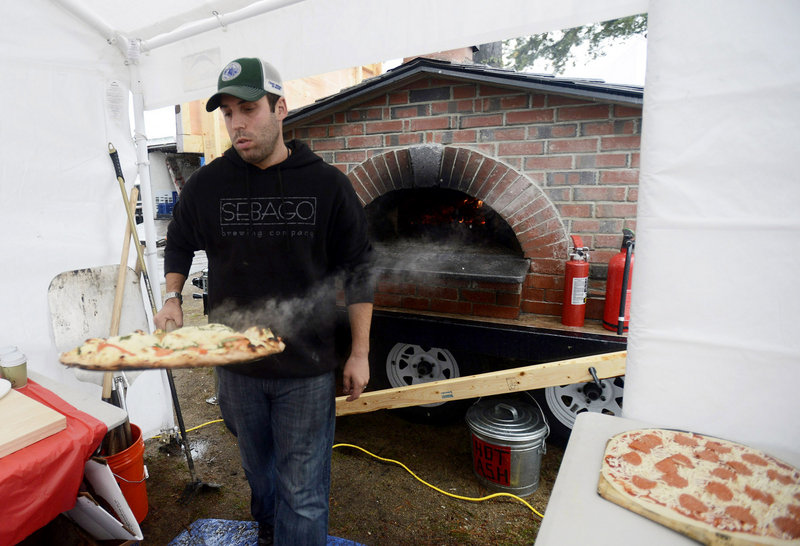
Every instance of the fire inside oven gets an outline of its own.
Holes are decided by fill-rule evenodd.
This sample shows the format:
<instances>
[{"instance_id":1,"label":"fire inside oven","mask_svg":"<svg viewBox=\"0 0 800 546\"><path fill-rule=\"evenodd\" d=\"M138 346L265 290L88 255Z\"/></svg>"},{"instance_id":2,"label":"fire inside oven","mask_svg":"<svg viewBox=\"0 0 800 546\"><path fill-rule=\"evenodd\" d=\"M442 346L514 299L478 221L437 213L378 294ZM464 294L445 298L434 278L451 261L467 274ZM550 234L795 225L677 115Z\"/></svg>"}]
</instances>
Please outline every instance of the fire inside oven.
<instances>
[{"instance_id":1,"label":"fire inside oven","mask_svg":"<svg viewBox=\"0 0 800 546\"><path fill-rule=\"evenodd\" d=\"M376 199L365 208L377 256L376 267L381 272L396 274L425 274L481 281L520 283L524 277L529 266L514 232L505 220L484 202L460 191L440 188L417 188L389 192Z\"/></svg>"},{"instance_id":2,"label":"fire inside oven","mask_svg":"<svg viewBox=\"0 0 800 546\"><path fill-rule=\"evenodd\" d=\"M420 188L392 191L378 198L366 207L366 211L373 241L380 244L406 243L427 246L436 245L441 248L454 250L465 249L472 251L506 253L522 256L522 251L512 229L499 215L482 201L457 190L437 188Z\"/></svg>"}]
</instances>

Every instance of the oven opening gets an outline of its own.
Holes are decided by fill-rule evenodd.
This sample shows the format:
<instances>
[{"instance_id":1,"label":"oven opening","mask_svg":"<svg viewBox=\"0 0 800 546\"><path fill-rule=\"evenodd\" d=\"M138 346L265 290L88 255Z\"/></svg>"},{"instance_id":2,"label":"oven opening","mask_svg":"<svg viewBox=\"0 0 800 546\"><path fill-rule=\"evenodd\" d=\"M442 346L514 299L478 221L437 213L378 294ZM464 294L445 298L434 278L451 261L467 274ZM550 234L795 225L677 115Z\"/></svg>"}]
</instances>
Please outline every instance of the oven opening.
<instances>
[{"instance_id":1,"label":"oven opening","mask_svg":"<svg viewBox=\"0 0 800 546\"><path fill-rule=\"evenodd\" d=\"M524 256L515 234L505 220L485 203L461 191L441 188L417 188L391 191L381 196L365 207L371 236L378 255L377 265L379 269L394 271L418 272L503 282L520 282L527 271L529 262Z\"/></svg>"}]
</instances>

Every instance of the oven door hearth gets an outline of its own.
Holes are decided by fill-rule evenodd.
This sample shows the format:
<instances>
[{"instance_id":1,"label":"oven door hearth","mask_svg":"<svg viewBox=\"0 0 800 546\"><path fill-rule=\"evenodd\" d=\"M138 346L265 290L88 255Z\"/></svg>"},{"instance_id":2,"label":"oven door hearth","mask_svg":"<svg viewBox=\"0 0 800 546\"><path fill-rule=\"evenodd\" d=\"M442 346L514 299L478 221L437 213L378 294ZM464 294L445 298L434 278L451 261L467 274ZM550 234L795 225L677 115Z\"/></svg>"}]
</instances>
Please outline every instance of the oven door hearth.
<instances>
[{"instance_id":1,"label":"oven door hearth","mask_svg":"<svg viewBox=\"0 0 800 546\"><path fill-rule=\"evenodd\" d=\"M433 243L424 243L407 241L390 244L376 243L376 268L379 272L397 276L404 275L410 278L425 276L436 276L477 281L517 284L523 282L530 266L530 260L500 250L487 248L476 248L454 245L437 245Z\"/></svg>"}]
</instances>

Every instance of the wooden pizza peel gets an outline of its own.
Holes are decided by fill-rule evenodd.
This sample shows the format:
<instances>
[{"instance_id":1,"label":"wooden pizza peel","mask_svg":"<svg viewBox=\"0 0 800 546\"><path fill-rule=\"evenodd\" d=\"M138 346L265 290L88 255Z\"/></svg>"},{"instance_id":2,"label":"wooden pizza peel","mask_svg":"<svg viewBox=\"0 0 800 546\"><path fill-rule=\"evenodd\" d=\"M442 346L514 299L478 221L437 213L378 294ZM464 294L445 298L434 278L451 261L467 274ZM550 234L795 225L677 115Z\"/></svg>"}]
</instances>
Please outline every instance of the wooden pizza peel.
<instances>
[{"instance_id":1,"label":"wooden pizza peel","mask_svg":"<svg viewBox=\"0 0 800 546\"><path fill-rule=\"evenodd\" d=\"M601 473L598 484L598 494L611 502L695 540L709 546L753 546L764 543L739 538L723 531L711 531L698 525L693 524L681 519L656 512L649 508L648 504L640 502L636 499L618 492Z\"/></svg>"}]
</instances>

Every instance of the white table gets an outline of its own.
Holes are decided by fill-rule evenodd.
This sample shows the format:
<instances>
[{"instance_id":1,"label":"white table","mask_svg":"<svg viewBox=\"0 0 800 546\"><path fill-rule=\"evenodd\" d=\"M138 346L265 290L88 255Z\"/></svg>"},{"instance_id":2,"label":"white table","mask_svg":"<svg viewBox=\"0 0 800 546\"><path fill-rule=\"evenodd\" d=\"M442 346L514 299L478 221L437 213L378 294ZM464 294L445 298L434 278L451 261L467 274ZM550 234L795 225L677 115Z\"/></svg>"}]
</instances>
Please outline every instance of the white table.
<instances>
[{"instance_id":1,"label":"white table","mask_svg":"<svg viewBox=\"0 0 800 546\"><path fill-rule=\"evenodd\" d=\"M109 403L103 402L100 398L63 384L29 369L28 374L29 378L55 394L74 407L90 415L105 424L108 430L115 428L124 423L128 416L126 411Z\"/></svg>"},{"instance_id":2,"label":"white table","mask_svg":"<svg viewBox=\"0 0 800 546\"><path fill-rule=\"evenodd\" d=\"M649 423L596 413L586 412L578 415L569 440L535 545L540 546L630 546L697 545L695 541L619 506L599 496L597 488L606 441L613 435L632 429L654 427ZM800 466L800 454L783 452L770 449L765 451L794 465Z\"/></svg>"}]
</instances>

